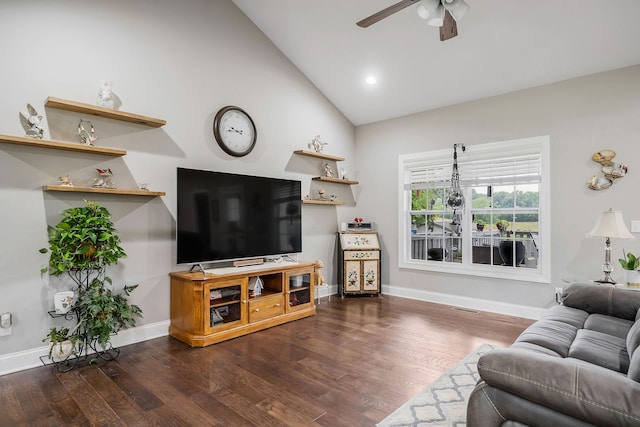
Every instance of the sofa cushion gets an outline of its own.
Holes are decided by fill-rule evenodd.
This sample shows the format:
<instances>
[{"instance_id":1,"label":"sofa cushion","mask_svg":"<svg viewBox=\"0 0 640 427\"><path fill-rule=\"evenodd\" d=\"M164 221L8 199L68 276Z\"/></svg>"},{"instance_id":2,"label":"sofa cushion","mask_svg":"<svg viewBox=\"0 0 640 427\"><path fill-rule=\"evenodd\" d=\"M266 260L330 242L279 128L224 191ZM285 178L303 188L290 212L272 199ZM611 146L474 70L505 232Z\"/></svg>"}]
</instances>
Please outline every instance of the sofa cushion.
<instances>
[{"instance_id":1,"label":"sofa cushion","mask_svg":"<svg viewBox=\"0 0 640 427\"><path fill-rule=\"evenodd\" d=\"M576 337L569 349L568 356L574 358L589 362L602 367L626 374L629 368L629 356L627 352L626 340L622 338L617 337L600 332L586 329L582 329L577 331Z\"/></svg>"},{"instance_id":2,"label":"sofa cushion","mask_svg":"<svg viewBox=\"0 0 640 427\"><path fill-rule=\"evenodd\" d=\"M588 318L589 314L582 310L570 307L560 305L556 305L547 310L540 318L541 319L559 321L573 326L578 329L581 329Z\"/></svg>"},{"instance_id":3,"label":"sofa cushion","mask_svg":"<svg viewBox=\"0 0 640 427\"><path fill-rule=\"evenodd\" d=\"M563 289L562 301L565 306L571 307L586 311L591 314L599 313L616 317L628 320L635 320L640 306L640 292L623 289L605 285L596 285L588 283L572 283Z\"/></svg>"},{"instance_id":4,"label":"sofa cushion","mask_svg":"<svg viewBox=\"0 0 640 427\"><path fill-rule=\"evenodd\" d=\"M640 345L640 321L636 321L632 326L629 331L626 338L627 344L627 350L630 356L634 354L636 350Z\"/></svg>"},{"instance_id":5,"label":"sofa cushion","mask_svg":"<svg viewBox=\"0 0 640 427\"><path fill-rule=\"evenodd\" d=\"M633 355L630 360L629 369L627 374L628 378L636 382L640 383L640 351L636 351Z\"/></svg>"},{"instance_id":6,"label":"sofa cushion","mask_svg":"<svg viewBox=\"0 0 640 427\"><path fill-rule=\"evenodd\" d=\"M576 336L578 330L576 327L569 324L553 320L541 319L529 327L516 339L516 343L524 342L538 345L553 351L563 357L568 357L569 349Z\"/></svg>"},{"instance_id":7,"label":"sofa cushion","mask_svg":"<svg viewBox=\"0 0 640 427\"><path fill-rule=\"evenodd\" d=\"M552 350L542 346L527 342L521 341L519 342L515 342L509 347L515 349L519 349L532 351L544 354L555 357L564 357Z\"/></svg>"},{"instance_id":8,"label":"sofa cushion","mask_svg":"<svg viewBox=\"0 0 640 427\"><path fill-rule=\"evenodd\" d=\"M579 420L600 426L640 426L640 384L629 380L627 376L589 363L571 358L556 358L533 352L513 349L496 349L480 357L477 365L479 375L486 385L538 405L551 409ZM517 419L509 415L529 410L528 406L517 404L513 399L501 406L494 406L495 411L503 415L505 419ZM575 426L584 424L567 422L561 423L541 415L536 422L526 424L541 426ZM469 416L467 426L489 426L480 418ZM492 401L496 405L499 399L495 397Z\"/></svg>"},{"instance_id":9,"label":"sofa cushion","mask_svg":"<svg viewBox=\"0 0 640 427\"><path fill-rule=\"evenodd\" d=\"M610 335L625 339L634 323L632 321L600 314L592 314L587 319L584 324L583 328L604 333Z\"/></svg>"}]
</instances>

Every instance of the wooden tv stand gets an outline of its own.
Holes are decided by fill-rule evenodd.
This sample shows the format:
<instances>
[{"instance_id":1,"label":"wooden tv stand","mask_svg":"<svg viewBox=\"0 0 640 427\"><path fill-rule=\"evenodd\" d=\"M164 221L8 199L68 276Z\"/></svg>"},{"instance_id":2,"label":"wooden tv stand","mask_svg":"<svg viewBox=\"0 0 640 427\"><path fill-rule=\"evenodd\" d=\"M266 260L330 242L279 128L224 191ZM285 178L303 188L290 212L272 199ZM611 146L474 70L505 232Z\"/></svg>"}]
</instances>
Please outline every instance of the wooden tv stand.
<instances>
[{"instance_id":1,"label":"wooden tv stand","mask_svg":"<svg viewBox=\"0 0 640 427\"><path fill-rule=\"evenodd\" d=\"M314 292L316 269L316 262L300 262L294 263L285 262L267 264L259 266L228 268L203 272L170 272L171 282L170 310L171 320L169 335L194 347L202 347L316 314ZM260 276L264 287L260 295L254 296L250 289L250 283Z\"/></svg>"}]
</instances>

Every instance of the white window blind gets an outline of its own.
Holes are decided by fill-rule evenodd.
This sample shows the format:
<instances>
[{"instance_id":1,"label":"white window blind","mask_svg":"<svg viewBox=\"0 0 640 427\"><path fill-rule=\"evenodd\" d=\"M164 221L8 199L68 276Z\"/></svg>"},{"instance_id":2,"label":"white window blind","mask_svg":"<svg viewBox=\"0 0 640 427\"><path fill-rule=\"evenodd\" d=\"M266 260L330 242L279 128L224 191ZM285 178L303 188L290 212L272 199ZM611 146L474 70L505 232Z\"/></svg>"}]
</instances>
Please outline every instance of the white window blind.
<instances>
[{"instance_id":1,"label":"white window blind","mask_svg":"<svg viewBox=\"0 0 640 427\"><path fill-rule=\"evenodd\" d=\"M500 142L467 147L465 152L458 151L458 164L461 186L522 184L540 182L542 174L542 163L541 159L542 145L539 138L519 139L515 145L513 141ZM404 173L404 189L445 188L450 187L453 161L453 148L449 149L420 153L404 156L401 160Z\"/></svg>"}]
</instances>

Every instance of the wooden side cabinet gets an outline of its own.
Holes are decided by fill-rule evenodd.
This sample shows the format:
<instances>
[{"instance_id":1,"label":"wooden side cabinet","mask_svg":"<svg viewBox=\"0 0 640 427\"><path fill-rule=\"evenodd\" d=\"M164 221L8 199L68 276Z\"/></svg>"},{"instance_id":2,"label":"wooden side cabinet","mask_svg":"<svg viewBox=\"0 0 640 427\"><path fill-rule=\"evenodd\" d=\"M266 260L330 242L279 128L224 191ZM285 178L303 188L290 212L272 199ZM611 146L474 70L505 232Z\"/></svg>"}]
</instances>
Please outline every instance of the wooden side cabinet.
<instances>
[{"instance_id":1,"label":"wooden side cabinet","mask_svg":"<svg viewBox=\"0 0 640 427\"><path fill-rule=\"evenodd\" d=\"M356 293L373 293L378 294L380 291L380 252L377 250L373 251L345 251L345 258L344 267L345 277L344 290L345 294Z\"/></svg>"},{"instance_id":2,"label":"wooden side cabinet","mask_svg":"<svg viewBox=\"0 0 640 427\"><path fill-rule=\"evenodd\" d=\"M171 320L169 335L194 347L201 347L230 339L302 318L314 315L316 310L313 298L316 272L316 263L300 262L254 267L232 267L204 272L170 272L171 282L170 310ZM259 295L250 292L249 283L253 283L258 276L264 286Z\"/></svg>"},{"instance_id":3,"label":"wooden side cabinet","mask_svg":"<svg viewBox=\"0 0 640 427\"><path fill-rule=\"evenodd\" d=\"M338 233L338 242L340 247L338 253L338 288L340 296L351 295L360 295L364 294L377 295L381 293L381 282L380 278L381 262L379 240L376 232L359 231L355 232L344 232Z\"/></svg>"}]
</instances>

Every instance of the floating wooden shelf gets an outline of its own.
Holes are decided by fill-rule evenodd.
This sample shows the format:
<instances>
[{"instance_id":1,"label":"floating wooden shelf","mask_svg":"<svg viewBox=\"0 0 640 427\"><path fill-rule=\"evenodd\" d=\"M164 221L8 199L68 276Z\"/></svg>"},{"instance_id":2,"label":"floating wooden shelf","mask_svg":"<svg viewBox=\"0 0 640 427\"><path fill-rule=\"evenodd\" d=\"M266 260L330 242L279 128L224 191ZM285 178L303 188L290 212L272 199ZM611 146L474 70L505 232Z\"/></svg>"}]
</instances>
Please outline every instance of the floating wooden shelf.
<instances>
[{"instance_id":1,"label":"floating wooden shelf","mask_svg":"<svg viewBox=\"0 0 640 427\"><path fill-rule=\"evenodd\" d=\"M95 146L91 146L79 143L73 143L38 139L27 137L10 136L6 135L0 135L0 142L18 145L28 146L78 152L92 153L111 156L123 156L127 154L126 150Z\"/></svg>"},{"instance_id":2,"label":"floating wooden shelf","mask_svg":"<svg viewBox=\"0 0 640 427\"><path fill-rule=\"evenodd\" d=\"M140 115L111 109L103 107L52 97L48 97L45 102L45 107L53 108L93 115L122 121L144 125L157 128L166 124L165 120Z\"/></svg>"},{"instance_id":3,"label":"floating wooden shelf","mask_svg":"<svg viewBox=\"0 0 640 427\"><path fill-rule=\"evenodd\" d=\"M317 200L310 199L301 200L303 204L308 204L329 205L343 205L344 203L345 202L337 201Z\"/></svg>"},{"instance_id":4,"label":"floating wooden shelf","mask_svg":"<svg viewBox=\"0 0 640 427\"><path fill-rule=\"evenodd\" d=\"M43 190L47 191L66 192L95 193L125 195L146 196L148 197L165 196L166 192L162 192L143 190L138 190L116 189L110 188L88 187L67 186L57 185L48 185L43 187Z\"/></svg>"},{"instance_id":5,"label":"floating wooden shelf","mask_svg":"<svg viewBox=\"0 0 640 427\"><path fill-rule=\"evenodd\" d=\"M303 150L297 150L293 152L296 154L312 157L328 160L337 161L343 161L346 159L345 158L337 156L321 153Z\"/></svg>"},{"instance_id":6,"label":"floating wooden shelf","mask_svg":"<svg viewBox=\"0 0 640 427\"><path fill-rule=\"evenodd\" d=\"M347 185L355 185L359 184L359 182L350 180L337 178L327 177L315 177L311 179L315 181L329 182Z\"/></svg>"}]
</instances>

